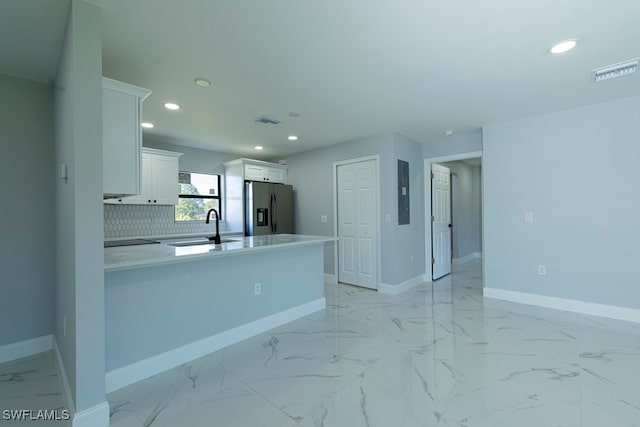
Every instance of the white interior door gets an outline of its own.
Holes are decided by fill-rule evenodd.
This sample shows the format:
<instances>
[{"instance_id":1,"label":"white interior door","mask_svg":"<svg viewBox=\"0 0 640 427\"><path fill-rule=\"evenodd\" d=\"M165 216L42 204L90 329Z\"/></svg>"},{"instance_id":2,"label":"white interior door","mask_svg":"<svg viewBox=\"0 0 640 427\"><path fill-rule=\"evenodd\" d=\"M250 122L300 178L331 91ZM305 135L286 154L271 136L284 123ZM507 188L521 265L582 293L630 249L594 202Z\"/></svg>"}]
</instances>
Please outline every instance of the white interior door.
<instances>
[{"instance_id":1,"label":"white interior door","mask_svg":"<svg viewBox=\"0 0 640 427\"><path fill-rule=\"evenodd\" d=\"M339 239L338 252L338 281L344 283L375 289L378 287L377 269L377 193L378 195L376 164L375 159L337 166L338 235Z\"/></svg>"},{"instance_id":2,"label":"white interior door","mask_svg":"<svg viewBox=\"0 0 640 427\"><path fill-rule=\"evenodd\" d=\"M452 228L451 217L451 191L450 172L449 168L436 164L432 164L432 252L433 256L432 265L432 279L435 280L451 273L451 232Z\"/></svg>"}]
</instances>

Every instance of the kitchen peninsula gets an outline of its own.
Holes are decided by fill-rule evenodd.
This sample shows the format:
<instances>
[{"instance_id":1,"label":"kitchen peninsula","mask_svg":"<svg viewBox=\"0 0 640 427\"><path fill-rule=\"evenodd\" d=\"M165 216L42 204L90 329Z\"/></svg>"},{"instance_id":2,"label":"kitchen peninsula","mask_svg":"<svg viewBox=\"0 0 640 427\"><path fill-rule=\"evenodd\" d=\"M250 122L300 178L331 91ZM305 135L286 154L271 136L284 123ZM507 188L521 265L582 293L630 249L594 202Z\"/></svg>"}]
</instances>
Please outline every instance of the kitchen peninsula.
<instances>
[{"instance_id":1,"label":"kitchen peninsula","mask_svg":"<svg viewBox=\"0 0 640 427\"><path fill-rule=\"evenodd\" d=\"M331 242L333 238L287 234L261 236L235 236L217 245L204 241L190 243L176 240L146 245L105 248L106 373L106 387L109 392L186 362L277 326L325 308L323 255L325 242Z\"/></svg>"}]
</instances>

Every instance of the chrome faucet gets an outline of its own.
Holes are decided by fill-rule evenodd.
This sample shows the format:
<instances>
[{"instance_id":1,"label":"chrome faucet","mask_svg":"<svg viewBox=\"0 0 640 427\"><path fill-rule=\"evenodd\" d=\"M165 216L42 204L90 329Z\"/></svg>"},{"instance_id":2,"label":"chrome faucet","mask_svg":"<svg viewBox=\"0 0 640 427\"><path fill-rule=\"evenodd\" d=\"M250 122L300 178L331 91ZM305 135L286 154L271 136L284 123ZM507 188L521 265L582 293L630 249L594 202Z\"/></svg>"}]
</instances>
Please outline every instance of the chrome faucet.
<instances>
[{"instance_id":1,"label":"chrome faucet","mask_svg":"<svg viewBox=\"0 0 640 427\"><path fill-rule=\"evenodd\" d=\"M215 244L219 244L221 243L221 239L219 233L219 215L217 210L213 208L211 208L207 213L206 220L206 224L209 224L210 220L210 216L212 212L215 213L216 219L216 232L215 236L208 236L209 241L214 241Z\"/></svg>"}]
</instances>

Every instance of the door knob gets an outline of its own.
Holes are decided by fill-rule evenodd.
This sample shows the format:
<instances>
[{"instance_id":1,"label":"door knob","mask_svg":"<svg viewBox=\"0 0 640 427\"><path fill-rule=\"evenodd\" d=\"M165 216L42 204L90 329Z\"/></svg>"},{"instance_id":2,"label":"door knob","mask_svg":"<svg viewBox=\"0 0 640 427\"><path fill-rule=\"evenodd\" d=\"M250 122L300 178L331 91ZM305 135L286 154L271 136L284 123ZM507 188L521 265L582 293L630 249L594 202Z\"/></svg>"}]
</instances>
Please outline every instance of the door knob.
<instances>
[{"instance_id":1,"label":"door knob","mask_svg":"<svg viewBox=\"0 0 640 427\"><path fill-rule=\"evenodd\" d=\"M448 224L448 227L451 228L452 228L452 224Z\"/></svg>"}]
</instances>

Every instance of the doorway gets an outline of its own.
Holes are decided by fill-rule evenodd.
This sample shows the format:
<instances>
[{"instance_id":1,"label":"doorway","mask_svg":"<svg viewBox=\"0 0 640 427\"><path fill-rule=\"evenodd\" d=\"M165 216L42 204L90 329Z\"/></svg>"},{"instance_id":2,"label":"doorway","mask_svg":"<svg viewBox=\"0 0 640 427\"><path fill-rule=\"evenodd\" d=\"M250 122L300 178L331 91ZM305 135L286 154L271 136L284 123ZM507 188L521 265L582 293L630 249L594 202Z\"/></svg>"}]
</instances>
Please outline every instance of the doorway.
<instances>
[{"instance_id":1,"label":"doorway","mask_svg":"<svg viewBox=\"0 0 640 427\"><path fill-rule=\"evenodd\" d=\"M373 157L356 159L334 164L335 188L336 227L335 234L338 238L336 256L337 282L344 283L378 290L380 258L379 235L379 167L378 156Z\"/></svg>"},{"instance_id":2,"label":"doorway","mask_svg":"<svg viewBox=\"0 0 640 427\"><path fill-rule=\"evenodd\" d=\"M452 263L466 262L474 258L480 258L482 251L482 224L481 215L482 197L480 165L482 156L482 151L425 159L425 258L427 269L425 276L434 281L448 274L451 270ZM454 255L452 250L460 251L467 242L467 238L471 240L469 246L474 246L473 238L469 238L461 219L460 213L464 213L468 217L467 207L458 210L458 217L454 214L451 218L451 191L459 197L466 197L462 187L457 188L451 188L452 182L454 187L460 184L460 177L457 173L449 174L448 191L444 188L439 188L447 181L441 176L438 183L433 183L432 170L438 165L453 167L456 163L464 166L477 167L477 176L473 178L477 184L475 195L477 204L475 224L477 231L475 239L476 248L466 256ZM459 240L457 236L464 236ZM430 272L428 266L432 266ZM468 248L463 249L468 252ZM459 179L458 183L455 178ZM438 174L434 173L434 177Z\"/></svg>"}]
</instances>

